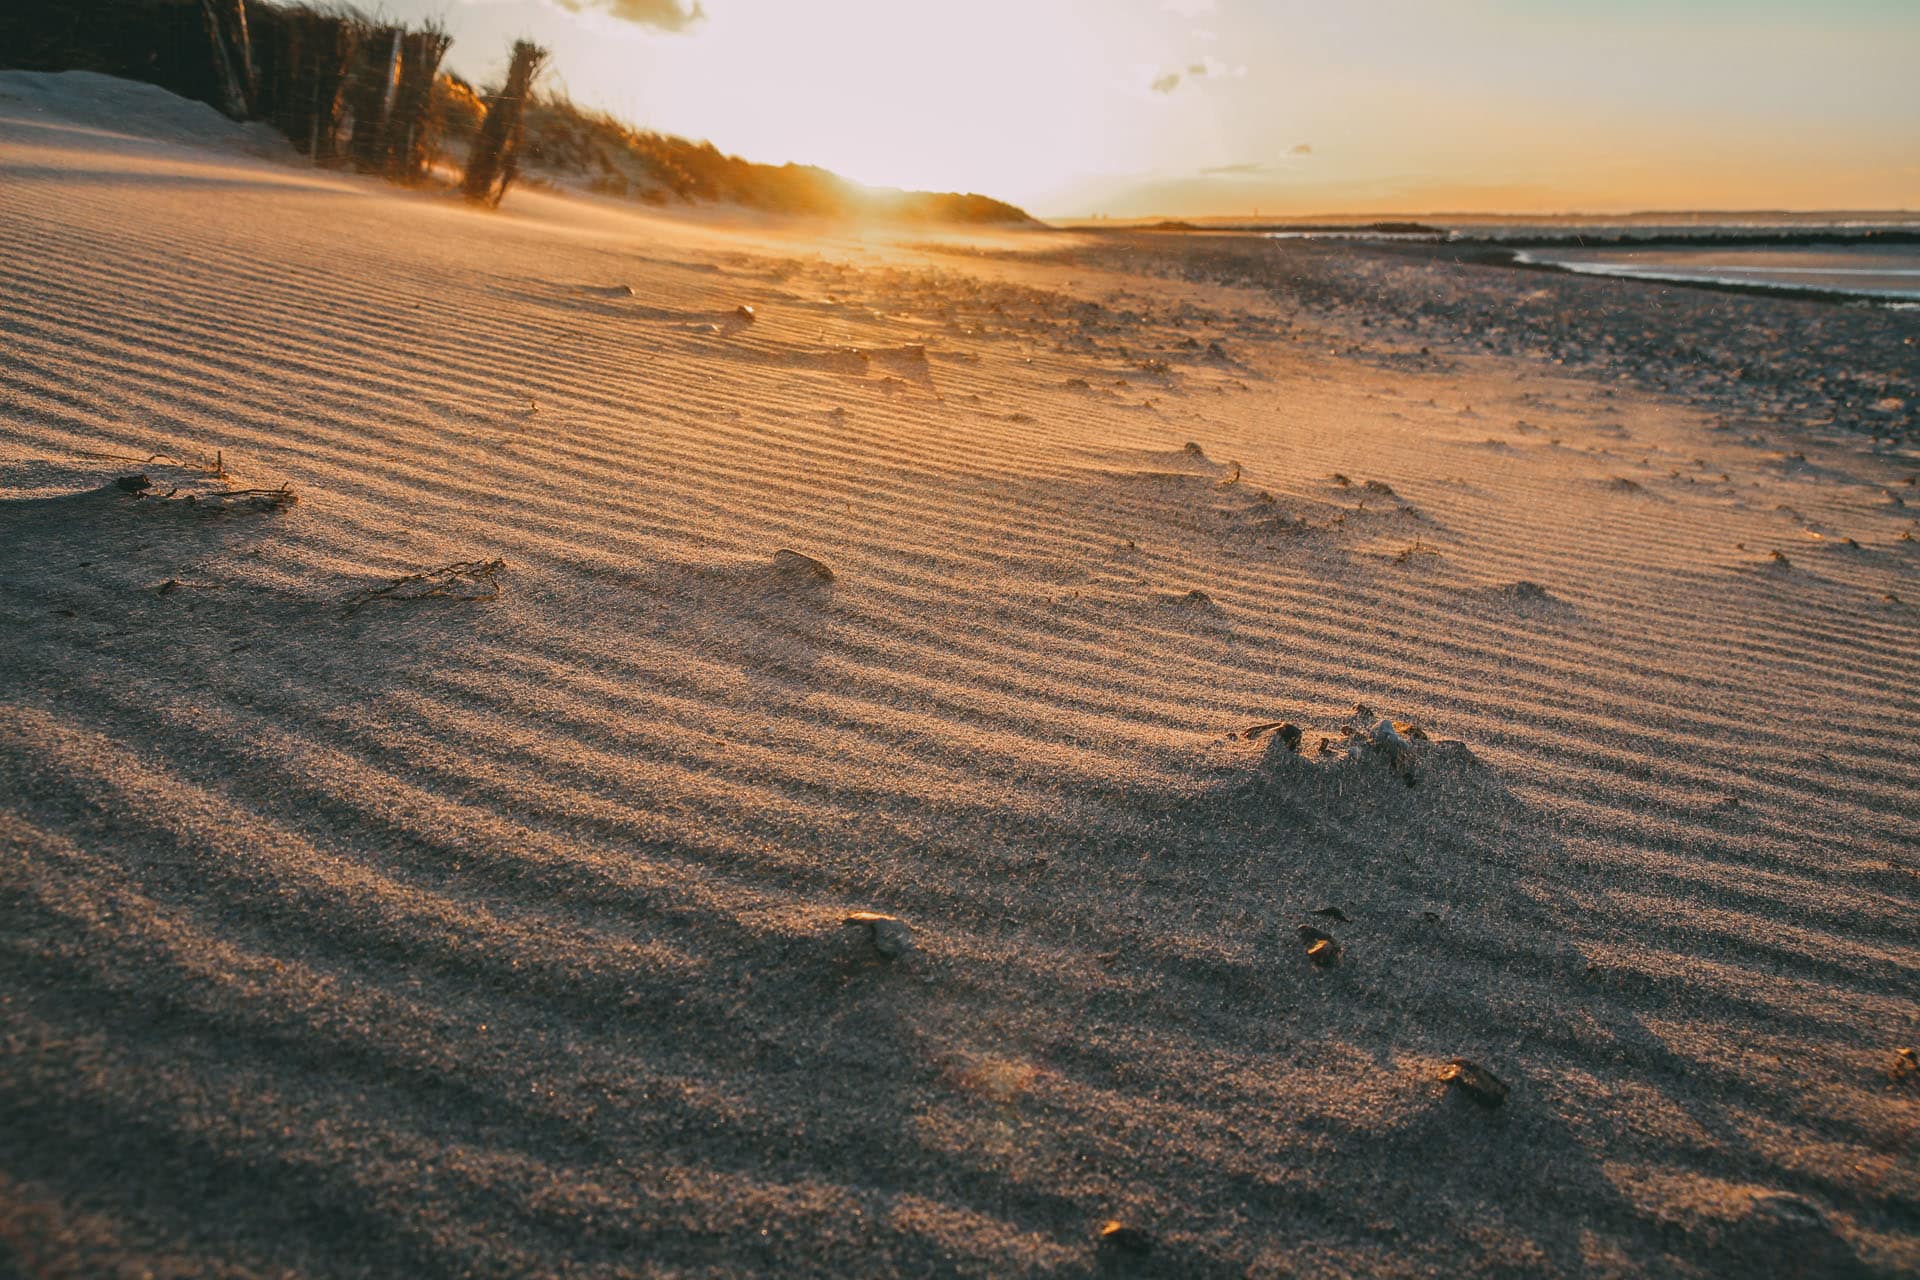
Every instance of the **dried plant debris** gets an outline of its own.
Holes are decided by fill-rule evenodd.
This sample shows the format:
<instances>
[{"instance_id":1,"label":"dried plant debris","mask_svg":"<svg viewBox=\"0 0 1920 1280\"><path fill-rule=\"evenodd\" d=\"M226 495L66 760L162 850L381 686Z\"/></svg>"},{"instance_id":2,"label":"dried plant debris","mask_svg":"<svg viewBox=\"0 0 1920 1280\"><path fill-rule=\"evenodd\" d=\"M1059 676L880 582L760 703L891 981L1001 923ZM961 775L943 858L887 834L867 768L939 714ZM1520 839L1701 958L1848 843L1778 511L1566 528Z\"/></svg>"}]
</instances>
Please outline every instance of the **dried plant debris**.
<instances>
[{"instance_id":1,"label":"dried plant debris","mask_svg":"<svg viewBox=\"0 0 1920 1280\"><path fill-rule=\"evenodd\" d=\"M1251 741L1269 733L1273 735L1274 739L1290 751L1298 753L1303 735L1299 726L1290 722L1276 721L1256 724L1242 731L1239 736L1242 740Z\"/></svg>"},{"instance_id":2,"label":"dried plant debris","mask_svg":"<svg viewBox=\"0 0 1920 1280\"><path fill-rule=\"evenodd\" d=\"M217 450L212 456L202 455L181 459L168 454L158 452L142 456L102 452L80 451L78 456L96 459L135 463L144 466L164 466L214 479L226 479L228 474L224 467L224 450Z\"/></svg>"},{"instance_id":3,"label":"dried plant debris","mask_svg":"<svg viewBox=\"0 0 1920 1280\"><path fill-rule=\"evenodd\" d=\"M1420 779L1419 764L1429 748L1439 749L1443 755L1465 753L1464 747L1456 743L1434 743L1420 723L1378 716L1364 704L1356 706L1354 714L1340 729L1340 737L1320 736L1316 756L1327 765L1383 766L1410 786L1418 786ZM1271 733L1263 758L1272 766L1282 758L1300 755L1304 734L1298 726L1289 722L1271 722L1253 726L1237 736L1246 741Z\"/></svg>"},{"instance_id":4,"label":"dried plant debris","mask_svg":"<svg viewBox=\"0 0 1920 1280\"><path fill-rule=\"evenodd\" d=\"M890 961L897 959L913 949L912 930L906 923L894 916L873 912L861 911L848 914L842 921L843 927L858 935L873 952L883 959Z\"/></svg>"},{"instance_id":5,"label":"dried plant debris","mask_svg":"<svg viewBox=\"0 0 1920 1280\"><path fill-rule=\"evenodd\" d=\"M249 510L280 511L297 504L298 496L286 485L270 489L203 489L185 490L175 485L162 493L146 473L135 473L115 478L112 486L139 499L172 504L177 503L211 512L216 511Z\"/></svg>"},{"instance_id":6,"label":"dried plant debris","mask_svg":"<svg viewBox=\"0 0 1920 1280\"><path fill-rule=\"evenodd\" d=\"M365 588L346 599L346 607L350 613L374 602L396 602L438 599L469 601L483 601L497 598L501 589L498 575L506 567L502 559L457 562L423 572L401 576L378 586Z\"/></svg>"},{"instance_id":7,"label":"dried plant debris","mask_svg":"<svg viewBox=\"0 0 1920 1280\"><path fill-rule=\"evenodd\" d=\"M1465 1058L1454 1058L1439 1071L1438 1080L1453 1086L1479 1105L1490 1108L1497 1108L1504 1104L1509 1095L1509 1087L1490 1071L1476 1062Z\"/></svg>"}]
</instances>

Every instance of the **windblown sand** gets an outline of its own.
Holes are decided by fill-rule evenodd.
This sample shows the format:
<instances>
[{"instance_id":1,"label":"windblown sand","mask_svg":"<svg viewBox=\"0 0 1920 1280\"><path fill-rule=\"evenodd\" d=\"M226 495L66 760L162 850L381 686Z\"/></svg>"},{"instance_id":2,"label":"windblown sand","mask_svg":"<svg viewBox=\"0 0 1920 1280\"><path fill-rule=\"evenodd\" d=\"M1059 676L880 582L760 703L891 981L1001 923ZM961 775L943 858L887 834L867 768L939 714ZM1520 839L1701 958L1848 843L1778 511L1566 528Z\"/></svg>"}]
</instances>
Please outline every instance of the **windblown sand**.
<instances>
[{"instance_id":1,"label":"windblown sand","mask_svg":"<svg viewBox=\"0 0 1920 1280\"><path fill-rule=\"evenodd\" d=\"M195 107L93 78L7 76L0 94L0 1273L64 1275L1911 1275L1919 1271L1920 954L1920 563L1914 457L1855 434L1816 435L1474 341L1421 349L1387 336L1394 316L1504 282L1653 331L1684 291L1432 261L1409 295L1317 313L1287 291L1182 280L1177 238L857 236L516 193L498 215L307 168ZM1387 285L1368 250L1255 245L1324 276ZM1346 745L1381 718L1422 726L1406 766ZM887 959L845 915L896 915L912 947ZM1439 1077L1457 1056L1505 1082L1497 1108ZM1304 731L1298 757L1247 728L1285 720ZM1310 961L1300 925L1332 936L1336 962ZM208 496L288 485L298 503ZM1738 300L1786 320L1817 304Z\"/></svg>"}]
</instances>

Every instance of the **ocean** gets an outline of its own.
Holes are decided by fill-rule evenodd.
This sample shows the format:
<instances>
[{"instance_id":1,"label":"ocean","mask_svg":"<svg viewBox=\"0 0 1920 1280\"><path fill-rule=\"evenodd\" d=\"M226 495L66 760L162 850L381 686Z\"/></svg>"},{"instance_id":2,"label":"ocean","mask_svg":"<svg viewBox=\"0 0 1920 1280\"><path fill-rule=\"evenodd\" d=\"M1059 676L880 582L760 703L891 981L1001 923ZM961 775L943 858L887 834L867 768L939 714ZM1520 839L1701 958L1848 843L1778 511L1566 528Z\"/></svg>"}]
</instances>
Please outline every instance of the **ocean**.
<instances>
[{"instance_id":1,"label":"ocean","mask_svg":"<svg viewBox=\"0 0 1920 1280\"><path fill-rule=\"evenodd\" d=\"M1272 226L1258 229L1272 239L1334 239L1486 246L1508 251L1516 262L1583 273L1644 280L1710 284L1833 296L1840 295L1899 309L1920 308L1920 221L1907 214L1875 219L1784 217L1780 220L1647 217L1585 223L1567 219L1481 221L1443 218L1409 222Z\"/></svg>"},{"instance_id":2,"label":"ocean","mask_svg":"<svg viewBox=\"0 0 1920 1280\"><path fill-rule=\"evenodd\" d=\"M1864 298L1920 305L1920 246L1898 245L1848 246L1717 246L1683 247L1669 245L1643 248L1538 248L1517 251L1517 261L1558 267L1575 272L1660 281L1693 282L1766 288L1800 292L1845 293Z\"/></svg>"}]
</instances>

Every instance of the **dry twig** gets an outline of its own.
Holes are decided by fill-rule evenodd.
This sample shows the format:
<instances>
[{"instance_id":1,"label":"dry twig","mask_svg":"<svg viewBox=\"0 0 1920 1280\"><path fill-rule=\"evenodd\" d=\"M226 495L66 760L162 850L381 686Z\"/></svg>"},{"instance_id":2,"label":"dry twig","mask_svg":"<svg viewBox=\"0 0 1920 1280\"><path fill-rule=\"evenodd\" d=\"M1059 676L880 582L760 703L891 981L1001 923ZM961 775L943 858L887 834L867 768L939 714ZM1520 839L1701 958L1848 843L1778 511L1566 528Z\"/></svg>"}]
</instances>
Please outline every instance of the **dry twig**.
<instances>
[{"instance_id":1,"label":"dry twig","mask_svg":"<svg viewBox=\"0 0 1920 1280\"><path fill-rule=\"evenodd\" d=\"M456 562L431 570L399 577L379 586L366 588L348 597L345 603L349 613L375 601L412 601L428 599L445 599L469 601L492 600L500 594L500 585L495 576L505 567L502 559Z\"/></svg>"}]
</instances>

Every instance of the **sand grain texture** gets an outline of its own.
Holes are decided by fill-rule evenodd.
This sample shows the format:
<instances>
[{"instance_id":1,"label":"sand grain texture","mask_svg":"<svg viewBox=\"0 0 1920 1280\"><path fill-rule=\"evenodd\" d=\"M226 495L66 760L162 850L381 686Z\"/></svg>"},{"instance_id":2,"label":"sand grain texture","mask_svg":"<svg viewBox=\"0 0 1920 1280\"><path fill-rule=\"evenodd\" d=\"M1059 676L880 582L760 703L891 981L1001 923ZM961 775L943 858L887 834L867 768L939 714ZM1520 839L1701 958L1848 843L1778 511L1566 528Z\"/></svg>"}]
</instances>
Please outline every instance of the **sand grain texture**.
<instances>
[{"instance_id":1,"label":"sand grain texture","mask_svg":"<svg viewBox=\"0 0 1920 1280\"><path fill-rule=\"evenodd\" d=\"M1920 611L1913 458L1854 437L1797 434L1471 342L1428 356L1281 293L1196 279L1068 237L920 244L517 194L497 216L308 169L191 128L139 139L103 130L84 81L0 75L0 1263L23 1275L1351 1274L1910 1275L1920 1268L1920 1092L1896 1052L1920 1043ZM480 590L349 604L407 575L498 562ZM158 497L218 485L293 489L295 506L219 511ZM1343 745L1382 719L1422 726L1405 756ZM1460 1057L1509 1088L1495 1108L1441 1078ZM848 915L898 916L912 945L882 956ZM1488 289L1494 266L1436 263L1428 289ZM1643 285L1527 276L1526 289L1605 289L1622 312ZM1334 963L1307 956L1302 924L1338 943Z\"/></svg>"}]
</instances>

